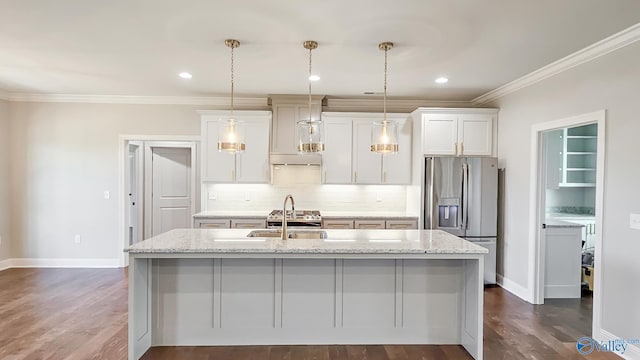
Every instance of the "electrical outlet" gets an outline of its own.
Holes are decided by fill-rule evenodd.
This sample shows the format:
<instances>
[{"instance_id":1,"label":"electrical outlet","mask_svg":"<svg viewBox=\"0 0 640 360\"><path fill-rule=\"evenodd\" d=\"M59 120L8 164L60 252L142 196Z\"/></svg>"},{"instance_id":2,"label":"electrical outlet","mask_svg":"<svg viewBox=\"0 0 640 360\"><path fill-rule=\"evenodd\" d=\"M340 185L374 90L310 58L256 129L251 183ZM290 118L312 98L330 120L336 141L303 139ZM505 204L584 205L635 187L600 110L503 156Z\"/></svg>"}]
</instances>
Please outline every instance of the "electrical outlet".
<instances>
[{"instance_id":1,"label":"electrical outlet","mask_svg":"<svg viewBox=\"0 0 640 360\"><path fill-rule=\"evenodd\" d=\"M250 201L251 199L251 193L249 192L245 192L245 201Z\"/></svg>"},{"instance_id":2,"label":"electrical outlet","mask_svg":"<svg viewBox=\"0 0 640 360\"><path fill-rule=\"evenodd\" d=\"M631 213L630 216L630 228L640 230L640 214L635 214Z\"/></svg>"},{"instance_id":3,"label":"electrical outlet","mask_svg":"<svg viewBox=\"0 0 640 360\"><path fill-rule=\"evenodd\" d=\"M376 196L376 202L382 202L382 195L381 193L377 193Z\"/></svg>"},{"instance_id":4,"label":"electrical outlet","mask_svg":"<svg viewBox=\"0 0 640 360\"><path fill-rule=\"evenodd\" d=\"M74 243L76 244L80 244L81 242L81 235L77 234L74 237Z\"/></svg>"},{"instance_id":5,"label":"electrical outlet","mask_svg":"<svg viewBox=\"0 0 640 360\"><path fill-rule=\"evenodd\" d=\"M208 199L211 200L217 200L217 192L209 192L208 195Z\"/></svg>"},{"instance_id":6,"label":"electrical outlet","mask_svg":"<svg viewBox=\"0 0 640 360\"><path fill-rule=\"evenodd\" d=\"M108 199L106 200L110 199L110 191L104 191L104 199Z\"/></svg>"}]
</instances>

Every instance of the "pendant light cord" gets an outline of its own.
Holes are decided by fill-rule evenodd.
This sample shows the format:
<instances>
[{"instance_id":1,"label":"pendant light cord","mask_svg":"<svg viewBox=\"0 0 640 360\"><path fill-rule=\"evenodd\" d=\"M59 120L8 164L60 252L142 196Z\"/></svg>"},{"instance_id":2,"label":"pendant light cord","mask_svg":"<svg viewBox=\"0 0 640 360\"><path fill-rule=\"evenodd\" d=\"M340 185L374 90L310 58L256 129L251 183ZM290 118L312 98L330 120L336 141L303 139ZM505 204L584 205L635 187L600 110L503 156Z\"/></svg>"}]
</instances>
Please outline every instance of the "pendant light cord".
<instances>
[{"instance_id":1,"label":"pendant light cord","mask_svg":"<svg viewBox=\"0 0 640 360\"><path fill-rule=\"evenodd\" d=\"M311 88L312 62L312 48L309 48L309 61L308 82L308 98L309 106L308 104L309 116L309 122L313 121L312 118L311 94Z\"/></svg>"},{"instance_id":2,"label":"pendant light cord","mask_svg":"<svg viewBox=\"0 0 640 360\"><path fill-rule=\"evenodd\" d=\"M387 56L388 50L385 46L384 53L385 60L384 65L384 85L383 106L383 122L386 126L387 121L386 106L387 86Z\"/></svg>"},{"instance_id":3,"label":"pendant light cord","mask_svg":"<svg viewBox=\"0 0 640 360\"><path fill-rule=\"evenodd\" d=\"M234 46L231 46L231 92L230 113L231 117L233 120L234 108Z\"/></svg>"}]
</instances>

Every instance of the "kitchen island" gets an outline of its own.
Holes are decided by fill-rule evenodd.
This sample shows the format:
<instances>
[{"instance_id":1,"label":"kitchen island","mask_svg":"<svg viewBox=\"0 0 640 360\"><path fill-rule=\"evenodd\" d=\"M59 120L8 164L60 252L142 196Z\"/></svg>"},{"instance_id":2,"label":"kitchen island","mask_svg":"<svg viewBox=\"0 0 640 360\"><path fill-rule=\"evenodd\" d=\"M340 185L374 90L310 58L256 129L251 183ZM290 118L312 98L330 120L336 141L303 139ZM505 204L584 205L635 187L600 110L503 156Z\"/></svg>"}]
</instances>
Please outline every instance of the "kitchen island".
<instances>
[{"instance_id":1,"label":"kitchen island","mask_svg":"<svg viewBox=\"0 0 640 360\"><path fill-rule=\"evenodd\" d=\"M272 237L247 237L247 229L176 229L133 245L128 249L129 257L129 359L138 359L152 346L342 344L461 344L476 359L482 359L483 256L488 250L439 230L325 230L326 237L315 239L302 233L301 238L284 240Z\"/></svg>"}]
</instances>

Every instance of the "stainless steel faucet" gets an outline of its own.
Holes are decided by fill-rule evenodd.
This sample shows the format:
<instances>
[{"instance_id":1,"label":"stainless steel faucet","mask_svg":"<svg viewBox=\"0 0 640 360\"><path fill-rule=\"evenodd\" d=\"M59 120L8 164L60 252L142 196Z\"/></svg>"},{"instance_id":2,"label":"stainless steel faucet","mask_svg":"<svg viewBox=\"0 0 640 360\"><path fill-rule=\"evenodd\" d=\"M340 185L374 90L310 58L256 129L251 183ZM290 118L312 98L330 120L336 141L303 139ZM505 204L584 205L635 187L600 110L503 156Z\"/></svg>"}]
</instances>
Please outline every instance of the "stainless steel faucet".
<instances>
[{"instance_id":1,"label":"stainless steel faucet","mask_svg":"<svg viewBox=\"0 0 640 360\"><path fill-rule=\"evenodd\" d=\"M287 200L291 198L291 217L293 218L295 215L295 202L293 197L291 194L287 194L284 200L283 209L282 230L282 234L281 239L286 241L287 237L287 221L286 210Z\"/></svg>"}]
</instances>

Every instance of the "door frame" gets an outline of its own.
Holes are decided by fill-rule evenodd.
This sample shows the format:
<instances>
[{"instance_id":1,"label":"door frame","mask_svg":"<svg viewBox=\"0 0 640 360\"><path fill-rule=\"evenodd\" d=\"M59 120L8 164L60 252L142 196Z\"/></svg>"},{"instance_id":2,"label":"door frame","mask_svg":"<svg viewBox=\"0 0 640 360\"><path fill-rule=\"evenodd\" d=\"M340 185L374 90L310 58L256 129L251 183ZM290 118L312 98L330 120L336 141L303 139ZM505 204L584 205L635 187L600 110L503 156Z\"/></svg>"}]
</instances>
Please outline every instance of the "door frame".
<instances>
[{"instance_id":1,"label":"door frame","mask_svg":"<svg viewBox=\"0 0 640 360\"><path fill-rule=\"evenodd\" d=\"M152 157L154 148L170 148L189 149L191 158L190 183L191 215L195 214L196 202L196 189L197 185L196 176L196 170L197 166L196 157L196 146L194 142L162 141L146 141L144 147L144 155L145 159L144 164L145 171L144 182L144 239L151 237L152 229L153 209L152 182L153 166Z\"/></svg>"},{"instance_id":2,"label":"door frame","mask_svg":"<svg viewBox=\"0 0 640 360\"><path fill-rule=\"evenodd\" d=\"M137 218L138 229L136 229L138 239L141 241L144 235L143 226L143 206L144 202L143 198L144 194L144 142L142 141L131 140L126 142L126 146L128 146L126 156L131 155L130 146L138 146L134 153L137 179L135 185L135 192L137 196L136 200L138 204L135 215ZM131 184L131 173L129 164L125 164L125 193L128 194L132 193ZM125 208L125 215L127 219L131 219L131 206L128 205L131 201L131 199L127 197L127 205ZM129 243L128 238L127 240L127 246ZM129 226L125 223L125 227Z\"/></svg>"},{"instance_id":3,"label":"door frame","mask_svg":"<svg viewBox=\"0 0 640 360\"><path fill-rule=\"evenodd\" d=\"M589 113L533 125L531 135L531 159L530 163L532 180L530 187L529 238L529 283L530 297L532 304L544 304L544 297L545 241L541 225L545 219L545 198L544 163L543 132L547 131L596 123L598 127L597 133L596 178L595 209L596 225L595 254L602 254L603 229L603 210L604 190L606 109ZM592 336L598 334L601 327L602 300L602 256L596 255L594 267L597 269L594 280Z\"/></svg>"},{"instance_id":4,"label":"door frame","mask_svg":"<svg viewBox=\"0 0 640 360\"><path fill-rule=\"evenodd\" d=\"M128 255L124 251L128 246L128 214L127 209L128 195L126 182L130 180L127 177L128 173L127 169L128 165L128 144L130 141L143 142L187 142L195 144L196 151L192 152L192 166L195 171L196 176L194 178L197 185L200 175L200 158L198 155L198 150L200 146L201 137L192 135L137 135L122 134L118 136L118 221L118 239L116 249L119 256L119 266L124 267L128 266ZM194 210L198 207L200 199L198 195L194 200ZM145 201L144 196L138 199L143 209ZM144 214L139 222L144 229ZM199 187L196 187L196 195L200 191ZM144 172L142 176L144 179Z\"/></svg>"}]
</instances>

